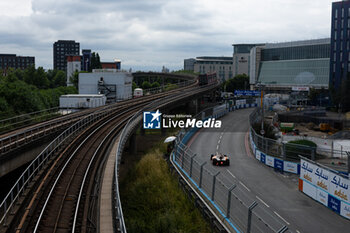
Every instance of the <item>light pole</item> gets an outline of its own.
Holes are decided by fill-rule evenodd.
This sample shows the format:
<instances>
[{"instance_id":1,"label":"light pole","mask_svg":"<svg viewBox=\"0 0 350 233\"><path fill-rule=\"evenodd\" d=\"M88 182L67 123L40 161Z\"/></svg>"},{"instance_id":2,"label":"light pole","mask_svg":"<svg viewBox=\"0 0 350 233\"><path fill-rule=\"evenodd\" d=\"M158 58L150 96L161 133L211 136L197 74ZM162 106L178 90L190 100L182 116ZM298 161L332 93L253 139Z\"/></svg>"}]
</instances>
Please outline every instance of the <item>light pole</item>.
<instances>
[{"instance_id":1,"label":"light pole","mask_svg":"<svg viewBox=\"0 0 350 233\"><path fill-rule=\"evenodd\" d=\"M264 98L263 93L264 89L263 91L264 85L260 83L262 82L260 80L258 83L260 89L261 95L261 108L262 112L261 121L261 130L260 132L263 137L265 133L264 128L264 100L263 102Z\"/></svg>"}]
</instances>

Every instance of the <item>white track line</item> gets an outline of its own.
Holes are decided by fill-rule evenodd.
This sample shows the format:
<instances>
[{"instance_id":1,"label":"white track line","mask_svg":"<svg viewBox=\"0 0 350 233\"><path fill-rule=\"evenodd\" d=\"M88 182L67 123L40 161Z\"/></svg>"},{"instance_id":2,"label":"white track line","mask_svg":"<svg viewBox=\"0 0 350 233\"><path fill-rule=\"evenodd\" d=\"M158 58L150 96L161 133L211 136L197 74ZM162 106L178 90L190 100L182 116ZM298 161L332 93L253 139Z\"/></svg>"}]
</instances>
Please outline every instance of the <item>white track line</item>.
<instances>
[{"instance_id":1,"label":"white track line","mask_svg":"<svg viewBox=\"0 0 350 233\"><path fill-rule=\"evenodd\" d=\"M232 177L236 179L235 175L234 175L227 169L226 168L227 171Z\"/></svg>"},{"instance_id":2,"label":"white track line","mask_svg":"<svg viewBox=\"0 0 350 233\"><path fill-rule=\"evenodd\" d=\"M297 233L302 233L298 230L296 230Z\"/></svg>"},{"instance_id":3,"label":"white track line","mask_svg":"<svg viewBox=\"0 0 350 233\"><path fill-rule=\"evenodd\" d=\"M255 197L266 206L269 208L270 206L260 198L257 196Z\"/></svg>"},{"instance_id":4,"label":"white track line","mask_svg":"<svg viewBox=\"0 0 350 233\"><path fill-rule=\"evenodd\" d=\"M218 150L219 149L219 145L217 145L216 150Z\"/></svg>"},{"instance_id":5,"label":"white track line","mask_svg":"<svg viewBox=\"0 0 350 233\"><path fill-rule=\"evenodd\" d=\"M284 218L275 211L273 212L288 225L289 225L291 224L284 219Z\"/></svg>"},{"instance_id":6,"label":"white track line","mask_svg":"<svg viewBox=\"0 0 350 233\"><path fill-rule=\"evenodd\" d=\"M250 189L246 186L240 181L238 182L250 192Z\"/></svg>"}]
</instances>

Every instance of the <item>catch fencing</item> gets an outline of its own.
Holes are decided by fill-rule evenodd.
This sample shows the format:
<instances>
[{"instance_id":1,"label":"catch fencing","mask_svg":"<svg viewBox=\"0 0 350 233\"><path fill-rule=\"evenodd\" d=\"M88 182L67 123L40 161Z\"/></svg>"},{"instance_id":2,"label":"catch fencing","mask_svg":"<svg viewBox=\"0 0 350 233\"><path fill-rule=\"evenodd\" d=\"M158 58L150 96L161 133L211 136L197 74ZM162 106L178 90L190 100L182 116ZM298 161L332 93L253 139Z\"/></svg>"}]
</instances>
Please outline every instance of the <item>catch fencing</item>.
<instances>
[{"instance_id":1,"label":"catch fencing","mask_svg":"<svg viewBox=\"0 0 350 233\"><path fill-rule=\"evenodd\" d=\"M214 207L219 214L219 218L223 219L235 232L256 232L260 233L277 232L288 232L287 226L270 210L263 206L258 204L253 194L247 191L239 185L240 181L236 178L229 178L216 170L213 166L211 166L206 162L200 162L196 155L186 144L198 129L194 128L182 131L178 134L175 147L172 155L172 159L177 167L185 174L195 188L199 190L202 194ZM208 118L211 111L206 110L202 113L198 114L196 118L204 119Z\"/></svg>"},{"instance_id":2,"label":"catch fencing","mask_svg":"<svg viewBox=\"0 0 350 233\"><path fill-rule=\"evenodd\" d=\"M292 169L293 171L288 170L284 169L284 171L291 172L299 174L300 168L299 162L300 160L299 155L314 161L319 159L326 158L348 158L347 151L341 147L337 147L331 146L327 147L320 145L321 140L324 144L326 142L334 146L334 143L329 140L320 139L316 139L312 137L303 136L287 137L283 137L277 140L265 137L264 137L256 132L259 130L262 115L261 108L257 108L249 115L250 127L251 125L250 131L251 147L256 158L267 165L271 166L276 168L273 164L277 158L278 163L282 162L294 163L298 163L298 169ZM298 140L306 139L304 140L314 141L318 147L296 144L281 140L285 138L291 139ZM271 161L268 165L265 157L270 158Z\"/></svg>"}]
</instances>

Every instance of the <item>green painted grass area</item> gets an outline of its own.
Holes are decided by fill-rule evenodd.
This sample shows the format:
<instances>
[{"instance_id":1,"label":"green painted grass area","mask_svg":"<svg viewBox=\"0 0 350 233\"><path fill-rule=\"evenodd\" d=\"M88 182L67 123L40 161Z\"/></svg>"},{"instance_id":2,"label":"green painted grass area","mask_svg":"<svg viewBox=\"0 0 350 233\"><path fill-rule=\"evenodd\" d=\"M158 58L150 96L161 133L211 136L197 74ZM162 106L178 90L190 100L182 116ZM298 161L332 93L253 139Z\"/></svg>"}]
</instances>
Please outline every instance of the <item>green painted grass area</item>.
<instances>
[{"instance_id":1,"label":"green painted grass area","mask_svg":"<svg viewBox=\"0 0 350 233\"><path fill-rule=\"evenodd\" d=\"M126 225L128 232L142 233L143 232L151 233L156 232L191 232L195 233L200 232L211 232L209 225L205 221L197 208L190 201L179 186L178 181L171 174L168 168L168 165L161 155L166 149L166 144L160 143L148 153L135 165L134 169L130 169L127 176L121 183L121 197L123 205L123 209Z\"/></svg>"}]
</instances>

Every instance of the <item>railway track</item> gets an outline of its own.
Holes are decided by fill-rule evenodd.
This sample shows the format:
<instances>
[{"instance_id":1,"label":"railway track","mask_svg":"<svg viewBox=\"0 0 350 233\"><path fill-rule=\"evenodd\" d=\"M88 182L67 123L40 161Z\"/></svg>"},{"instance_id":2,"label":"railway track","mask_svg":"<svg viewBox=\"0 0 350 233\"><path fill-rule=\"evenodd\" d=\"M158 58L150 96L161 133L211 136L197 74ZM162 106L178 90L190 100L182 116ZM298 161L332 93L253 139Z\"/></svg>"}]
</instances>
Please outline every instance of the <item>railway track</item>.
<instances>
[{"instance_id":1,"label":"railway track","mask_svg":"<svg viewBox=\"0 0 350 233\"><path fill-rule=\"evenodd\" d=\"M87 115L97 111L104 111L109 109L113 109L117 110L132 103L136 103L146 101L150 101L156 98L161 98L168 95L181 91L185 91L189 88L192 88L198 84L195 82L188 86L182 88L176 89L170 91L142 97L143 98L127 100L105 106L100 107L92 109L88 109L77 113L73 113L67 116L63 116L46 122L42 122L32 126L26 127L19 129L0 135L0 160L6 158L2 156L8 153L26 145L49 135L59 130L64 129L70 126L86 116Z\"/></svg>"},{"instance_id":2,"label":"railway track","mask_svg":"<svg viewBox=\"0 0 350 233\"><path fill-rule=\"evenodd\" d=\"M32 186L26 201L13 215L12 220L5 228L0 229L1 232L96 232L96 226L94 218L96 207L96 196L91 194L98 184L95 179L101 168L110 145L113 140L121 131L129 118L143 107L153 101L158 99L165 98L170 102L204 91L192 86L168 92L130 101L113 109L114 113L108 117L96 122L77 137L61 152L47 164L40 176Z\"/></svg>"}]
</instances>

